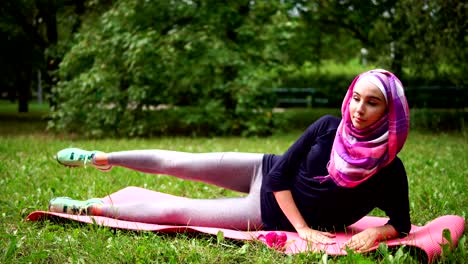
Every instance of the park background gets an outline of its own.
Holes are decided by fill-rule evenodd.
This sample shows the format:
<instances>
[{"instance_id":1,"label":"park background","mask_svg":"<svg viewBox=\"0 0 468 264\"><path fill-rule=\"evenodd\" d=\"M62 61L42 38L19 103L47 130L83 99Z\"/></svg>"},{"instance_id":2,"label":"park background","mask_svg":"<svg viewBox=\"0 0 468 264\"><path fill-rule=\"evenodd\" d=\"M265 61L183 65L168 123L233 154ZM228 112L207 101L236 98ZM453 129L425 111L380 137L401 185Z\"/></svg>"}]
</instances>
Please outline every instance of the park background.
<instances>
[{"instance_id":1,"label":"park background","mask_svg":"<svg viewBox=\"0 0 468 264\"><path fill-rule=\"evenodd\" d=\"M466 216L467 195L466 128L468 45L467 23L468 5L459 1L377 1L245 1L35 0L5 0L0 5L0 122L1 226L0 237L4 262L211 262L313 262L352 263L356 261L390 263L417 262L422 257L410 249L392 250L383 248L374 254L333 258L319 254L282 255L255 243L241 243L208 236L183 234L171 235L114 231L103 228L47 221L39 223L24 222L25 216L34 209L46 209L48 200L56 196L70 196L76 198L102 197L126 186L134 185L190 197L221 197L239 194L196 183L188 183L162 176L143 175L117 168L105 176L91 169L71 170L56 165L53 157L57 150L72 146L110 151L143 148L157 148L196 152L233 151L283 153L308 125L324 114L340 115L340 103L348 86L357 74L371 68L385 68L397 74L404 84L411 110L411 130L408 143L400 155L407 167L413 224L423 224L445 213ZM454 252L446 252L439 262L462 262L466 257L466 235ZM372 215L383 215L377 209Z\"/></svg>"}]
</instances>

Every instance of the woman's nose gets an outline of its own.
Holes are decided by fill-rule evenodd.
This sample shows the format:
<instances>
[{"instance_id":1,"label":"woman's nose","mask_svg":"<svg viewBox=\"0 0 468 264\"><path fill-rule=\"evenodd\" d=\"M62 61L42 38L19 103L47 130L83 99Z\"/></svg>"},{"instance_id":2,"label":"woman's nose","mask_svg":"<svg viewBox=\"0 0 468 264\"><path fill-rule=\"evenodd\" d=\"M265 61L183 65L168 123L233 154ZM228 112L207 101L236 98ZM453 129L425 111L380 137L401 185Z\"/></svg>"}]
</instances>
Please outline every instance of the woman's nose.
<instances>
[{"instance_id":1,"label":"woman's nose","mask_svg":"<svg viewBox=\"0 0 468 264\"><path fill-rule=\"evenodd\" d=\"M356 108L356 113L357 111L360 115L361 114L365 112L364 105L361 101L360 104L359 102Z\"/></svg>"}]
</instances>

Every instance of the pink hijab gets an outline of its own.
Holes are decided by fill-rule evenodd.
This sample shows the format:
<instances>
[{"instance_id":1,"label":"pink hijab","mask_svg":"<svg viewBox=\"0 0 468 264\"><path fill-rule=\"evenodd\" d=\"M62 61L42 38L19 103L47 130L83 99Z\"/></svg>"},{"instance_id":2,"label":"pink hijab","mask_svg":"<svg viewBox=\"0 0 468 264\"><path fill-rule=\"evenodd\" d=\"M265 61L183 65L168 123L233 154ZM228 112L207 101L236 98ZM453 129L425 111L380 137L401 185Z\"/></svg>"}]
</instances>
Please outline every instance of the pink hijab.
<instances>
[{"instance_id":1,"label":"pink hijab","mask_svg":"<svg viewBox=\"0 0 468 264\"><path fill-rule=\"evenodd\" d=\"M329 163L327 167L330 176L337 185L345 187L354 187L365 181L370 177L377 173L380 169L392 162L405 143L409 130L409 109L402 85L399 79L393 74L387 70L376 69L358 75L353 81L349 87L342 105L342 120L338 128L333 145ZM377 86L383 93L387 102L387 112L379 121L364 129L357 129L352 124L349 111L349 104L352 97L355 84L362 78L366 78Z\"/></svg>"}]
</instances>

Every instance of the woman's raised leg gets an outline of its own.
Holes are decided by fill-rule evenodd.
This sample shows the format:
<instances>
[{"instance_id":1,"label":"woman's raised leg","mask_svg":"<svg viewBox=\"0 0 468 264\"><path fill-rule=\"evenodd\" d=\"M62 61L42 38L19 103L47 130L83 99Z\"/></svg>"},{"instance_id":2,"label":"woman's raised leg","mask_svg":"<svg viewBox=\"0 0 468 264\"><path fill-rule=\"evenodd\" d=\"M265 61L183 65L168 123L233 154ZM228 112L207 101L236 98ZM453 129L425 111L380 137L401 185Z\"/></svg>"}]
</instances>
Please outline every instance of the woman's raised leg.
<instances>
[{"instance_id":1,"label":"woman's raised leg","mask_svg":"<svg viewBox=\"0 0 468 264\"><path fill-rule=\"evenodd\" d=\"M216 185L225 188L241 192L248 193L257 169L261 166L263 154L253 153L226 152L212 153L192 153L162 150L134 150L127 151L97 154L95 158L97 163L103 158L107 159L107 164L113 166L120 166L147 173L172 175L183 179L203 182Z\"/></svg>"},{"instance_id":2,"label":"woman's raised leg","mask_svg":"<svg viewBox=\"0 0 468 264\"><path fill-rule=\"evenodd\" d=\"M106 153L98 151L88 151L76 148L68 148L58 152L56 156L58 162L64 166L73 167L79 167L89 165L94 167L103 171L110 171L113 166L119 166L147 173L172 175L184 179L204 182L216 185L225 188L247 193L250 189L254 170L260 166L262 162L263 154L255 153L224 152L214 153L192 153L163 150L135 150L114 152Z\"/></svg>"}]
</instances>

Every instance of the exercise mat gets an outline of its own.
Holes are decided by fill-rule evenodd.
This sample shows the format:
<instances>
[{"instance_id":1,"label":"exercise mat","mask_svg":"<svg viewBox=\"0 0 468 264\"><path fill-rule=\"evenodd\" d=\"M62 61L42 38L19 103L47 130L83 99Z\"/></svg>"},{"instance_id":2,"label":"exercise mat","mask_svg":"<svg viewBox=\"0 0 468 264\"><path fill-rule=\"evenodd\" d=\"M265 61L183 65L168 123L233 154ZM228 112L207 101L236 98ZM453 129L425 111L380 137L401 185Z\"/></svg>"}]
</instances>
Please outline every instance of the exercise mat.
<instances>
[{"instance_id":1,"label":"exercise mat","mask_svg":"<svg viewBox=\"0 0 468 264\"><path fill-rule=\"evenodd\" d=\"M341 248L353 235L367 228L379 226L386 224L389 218L382 217L367 216L350 226L345 231L336 233L335 244L327 245L311 243L303 240L295 232L279 231L265 231L261 230L243 231L219 228L194 226L166 225L133 222L98 216L82 216L42 211L34 211L27 216L27 220L36 221L45 218L59 217L81 222L100 225L113 228L132 230L139 230L165 232L199 232L216 235L221 231L226 238L241 240L258 240L275 249L291 254L308 251L319 252L325 252L330 255L347 255L347 251ZM428 262L430 262L442 253L442 245L456 246L464 231L464 218L454 215L446 215L437 218L422 226L412 225L411 231L407 237L389 240L384 242L390 247L402 246L415 247L426 253ZM168 203L177 199L187 199L138 187L127 187L103 198L104 202L110 204L133 203L137 202L163 200ZM447 240L449 234L444 234L444 230L448 230L452 241ZM370 250L374 250L378 248L377 242Z\"/></svg>"}]
</instances>

